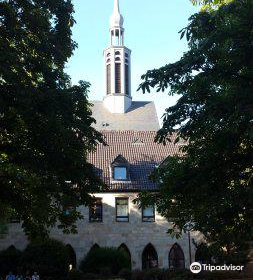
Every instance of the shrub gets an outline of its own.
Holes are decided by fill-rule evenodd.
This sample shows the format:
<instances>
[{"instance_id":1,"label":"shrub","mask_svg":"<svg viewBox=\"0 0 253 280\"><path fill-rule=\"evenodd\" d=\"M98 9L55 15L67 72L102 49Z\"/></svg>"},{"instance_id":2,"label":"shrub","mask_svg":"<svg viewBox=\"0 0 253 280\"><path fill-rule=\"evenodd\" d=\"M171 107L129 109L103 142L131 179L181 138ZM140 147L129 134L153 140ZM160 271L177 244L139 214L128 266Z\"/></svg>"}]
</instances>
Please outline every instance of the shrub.
<instances>
[{"instance_id":1,"label":"shrub","mask_svg":"<svg viewBox=\"0 0 253 280\"><path fill-rule=\"evenodd\" d=\"M116 248L98 248L90 251L85 258L81 261L80 268L84 273L95 273L95 274L99 273L103 276L117 275L122 268L130 268L130 262L128 256L123 251L115 249Z\"/></svg>"},{"instance_id":2,"label":"shrub","mask_svg":"<svg viewBox=\"0 0 253 280\"><path fill-rule=\"evenodd\" d=\"M92 273L88 273L83 275L85 276L81 279L86 280L92 280L99 279L98 275Z\"/></svg>"},{"instance_id":3,"label":"shrub","mask_svg":"<svg viewBox=\"0 0 253 280\"><path fill-rule=\"evenodd\" d=\"M1 251L0 252L0 275L6 275L9 271L13 271L11 272L16 273L18 268L21 264L21 255L22 255L21 251L17 250L14 246L10 246L8 249Z\"/></svg>"},{"instance_id":4,"label":"shrub","mask_svg":"<svg viewBox=\"0 0 253 280\"><path fill-rule=\"evenodd\" d=\"M84 276L82 272L78 270L72 270L68 273L67 280L79 280L84 278Z\"/></svg>"},{"instance_id":5,"label":"shrub","mask_svg":"<svg viewBox=\"0 0 253 280\"><path fill-rule=\"evenodd\" d=\"M131 280L131 270L126 268L125 268L121 270L118 275L120 278L127 280Z\"/></svg>"},{"instance_id":6,"label":"shrub","mask_svg":"<svg viewBox=\"0 0 253 280\"><path fill-rule=\"evenodd\" d=\"M134 270L132 271L131 280L143 280L144 276L144 273L146 272L139 270Z\"/></svg>"},{"instance_id":7,"label":"shrub","mask_svg":"<svg viewBox=\"0 0 253 280\"><path fill-rule=\"evenodd\" d=\"M45 277L49 276L54 277L64 276L67 275L68 269L68 258L69 260L68 251L64 244L58 241L50 239L44 239L42 240L38 240L30 243L24 251L22 261L25 269L32 271L37 270L41 276Z\"/></svg>"}]
</instances>

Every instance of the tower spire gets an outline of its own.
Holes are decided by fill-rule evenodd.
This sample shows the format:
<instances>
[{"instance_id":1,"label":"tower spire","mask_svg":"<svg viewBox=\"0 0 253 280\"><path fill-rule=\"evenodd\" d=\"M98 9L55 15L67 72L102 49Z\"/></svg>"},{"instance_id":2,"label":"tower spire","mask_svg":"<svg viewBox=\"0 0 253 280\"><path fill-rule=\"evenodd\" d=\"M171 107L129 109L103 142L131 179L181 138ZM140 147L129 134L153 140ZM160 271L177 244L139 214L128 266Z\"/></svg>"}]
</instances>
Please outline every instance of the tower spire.
<instances>
[{"instance_id":1,"label":"tower spire","mask_svg":"<svg viewBox=\"0 0 253 280\"><path fill-rule=\"evenodd\" d=\"M110 27L111 29L116 28L122 28L123 26L124 21L123 17L120 13L119 4L119 0L114 0L114 9L110 19Z\"/></svg>"},{"instance_id":2,"label":"tower spire","mask_svg":"<svg viewBox=\"0 0 253 280\"><path fill-rule=\"evenodd\" d=\"M119 4L119 0L114 0L114 9L112 14L110 18L110 47L104 51L105 69L105 87L106 95L104 99L104 106L112 113L126 113L130 106L132 101L131 92L131 72L130 68L131 58L131 50L130 50L124 46L124 30L123 25L124 21L123 17L120 13Z\"/></svg>"},{"instance_id":3,"label":"tower spire","mask_svg":"<svg viewBox=\"0 0 253 280\"><path fill-rule=\"evenodd\" d=\"M120 13L119 6L119 2L120 1L116 0L114 2L114 11L118 11L116 12Z\"/></svg>"}]
</instances>

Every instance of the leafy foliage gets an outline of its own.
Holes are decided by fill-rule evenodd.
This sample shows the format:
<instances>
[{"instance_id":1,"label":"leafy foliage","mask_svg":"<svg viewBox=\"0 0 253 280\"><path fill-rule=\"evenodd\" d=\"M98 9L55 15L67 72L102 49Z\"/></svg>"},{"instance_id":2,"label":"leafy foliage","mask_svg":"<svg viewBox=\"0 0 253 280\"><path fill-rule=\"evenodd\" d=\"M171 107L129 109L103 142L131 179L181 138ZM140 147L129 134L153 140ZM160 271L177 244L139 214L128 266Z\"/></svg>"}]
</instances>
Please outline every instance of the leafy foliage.
<instances>
[{"instance_id":1,"label":"leafy foliage","mask_svg":"<svg viewBox=\"0 0 253 280\"><path fill-rule=\"evenodd\" d=\"M206 10L191 16L189 26L182 30L188 41L189 49L178 62L148 72L142 77L143 81L140 87L144 92L156 87L158 91L167 91L172 95L178 94L180 98L175 106L168 108L164 116L163 127L158 133L156 140L165 144L172 134L178 134L176 142L181 141L183 145L181 149L181 155L170 157L158 168L153 177L160 185L159 195L152 197L146 194L141 195L142 200L151 199L156 201L160 213L169 219L176 217L174 226L183 229L187 221L192 221L195 230L201 231L205 236L206 240L219 255L223 255L222 259L230 259L232 255L236 257L245 249L245 242L251 238L253 209L253 93L253 2L249 0L237 0L227 5L221 6L216 10Z\"/></svg>"},{"instance_id":2,"label":"leafy foliage","mask_svg":"<svg viewBox=\"0 0 253 280\"><path fill-rule=\"evenodd\" d=\"M21 251L17 250L14 246L10 246L8 249L1 251L0 252L0 275L6 275L11 271L14 273L16 273L18 268L21 264L21 255L22 255Z\"/></svg>"},{"instance_id":3,"label":"leafy foliage","mask_svg":"<svg viewBox=\"0 0 253 280\"><path fill-rule=\"evenodd\" d=\"M191 0L191 2L195 5L202 5L202 9L207 9L216 8L222 5L225 5L230 3L231 2L235 0Z\"/></svg>"},{"instance_id":4,"label":"leafy foliage","mask_svg":"<svg viewBox=\"0 0 253 280\"><path fill-rule=\"evenodd\" d=\"M76 46L71 37L71 29L74 23L73 14L73 8L71 0L15 0L11 1L3 0L0 4L0 193L0 220L6 219L13 213L22 219L24 229L30 238L48 234L46 228L55 225L56 221L60 221L60 227L65 233L76 232L75 221L82 216L76 209L80 205L90 203L89 193L97 190L101 184L87 160L87 153L94 150L98 142L102 142L102 136L90 126L95 121L91 115L90 103L86 100L89 87L89 83L83 82L76 86L71 86L69 78L64 72L64 66ZM65 212L70 206L72 211Z\"/></svg>"},{"instance_id":5,"label":"leafy foliage","mask_svg":"<svg viewBox=\"0 0 253 280\"><path fill-rule=\"evenodd\" d=\"M69 260L68 251L65 245L58 241L50 239L44 239L42 240L37 240L30 243L24 251L22 255L22 262L24 271L28 270L31 271L39 271L42 277L48 276L53 277L57 277L67 275L68 269Z\"/></svg>"},{"instance_id":6,"label":"leafy foliage","mask_svg":"<svg viewBox=\"0 0 253 280\"><path fill-rule=\"evenodd\" d=\"M125 268L129 269L131 265L128 257L124 251L116 249L117 248L98 248L96 249L90 250L86 257L81 261L80 268L84 273L93 273L97 274L98 272L105 276L108 274L107 276L116 275L123 269Z\"/></svg>"}]
</instances>

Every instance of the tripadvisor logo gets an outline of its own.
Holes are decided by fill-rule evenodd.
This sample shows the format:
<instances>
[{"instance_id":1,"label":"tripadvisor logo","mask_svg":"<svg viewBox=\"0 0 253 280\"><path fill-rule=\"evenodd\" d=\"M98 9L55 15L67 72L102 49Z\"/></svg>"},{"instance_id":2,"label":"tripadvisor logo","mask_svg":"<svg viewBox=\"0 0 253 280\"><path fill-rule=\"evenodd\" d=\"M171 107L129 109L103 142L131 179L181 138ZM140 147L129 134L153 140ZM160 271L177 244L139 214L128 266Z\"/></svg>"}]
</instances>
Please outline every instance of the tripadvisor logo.
<instances>
[{"instance_id":1,"label":"tripadvisor logo","mask_svg":"<svg viewBox=\"0 0 253 280\"><path fill-rule=\"evenodd\" d=\"M195 274L197 274L201 272L202 270L205 271L211 271L209 272L216 271L242 271L244 267L245 266L236 266L231 264L229 265L223 265L217 266L208 264L201 264L197 262L193 262L190 267L190 271Z\"/></svg>"},{"instance_id":2,"label":"tripadvisor logo","mask_svg":"<svg viewBox=\"0 0 253 280\"><path fill-rule=\"evenodd\" d=\"M192 263L190 267L190 271L195 274L197 274L201 272L202 268L201 264L197 262L193 262L195 263Z\"/></svg>"}]
</instances>

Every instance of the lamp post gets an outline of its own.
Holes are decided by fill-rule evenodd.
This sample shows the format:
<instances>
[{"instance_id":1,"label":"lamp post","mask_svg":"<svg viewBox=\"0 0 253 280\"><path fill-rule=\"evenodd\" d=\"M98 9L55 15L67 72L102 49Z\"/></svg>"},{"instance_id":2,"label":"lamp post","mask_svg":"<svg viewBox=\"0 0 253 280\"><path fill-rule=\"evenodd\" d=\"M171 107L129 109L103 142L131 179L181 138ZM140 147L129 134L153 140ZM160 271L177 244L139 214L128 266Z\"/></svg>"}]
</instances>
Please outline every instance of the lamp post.
<instances>
[{"instance_id":1,"label":"lamp post","mask_svg":"<svg viewBox=\"0 0 253 280\"><path fill-rule=\"evenodd\" d=\"M188 237L189 251L189 256L190 266L192 262L191 246L191 237L190 233L193 228L194 228L194 224L190 222L186 223L184 226L184 230L188 233Z\"/></svg>"}]
</instances>

